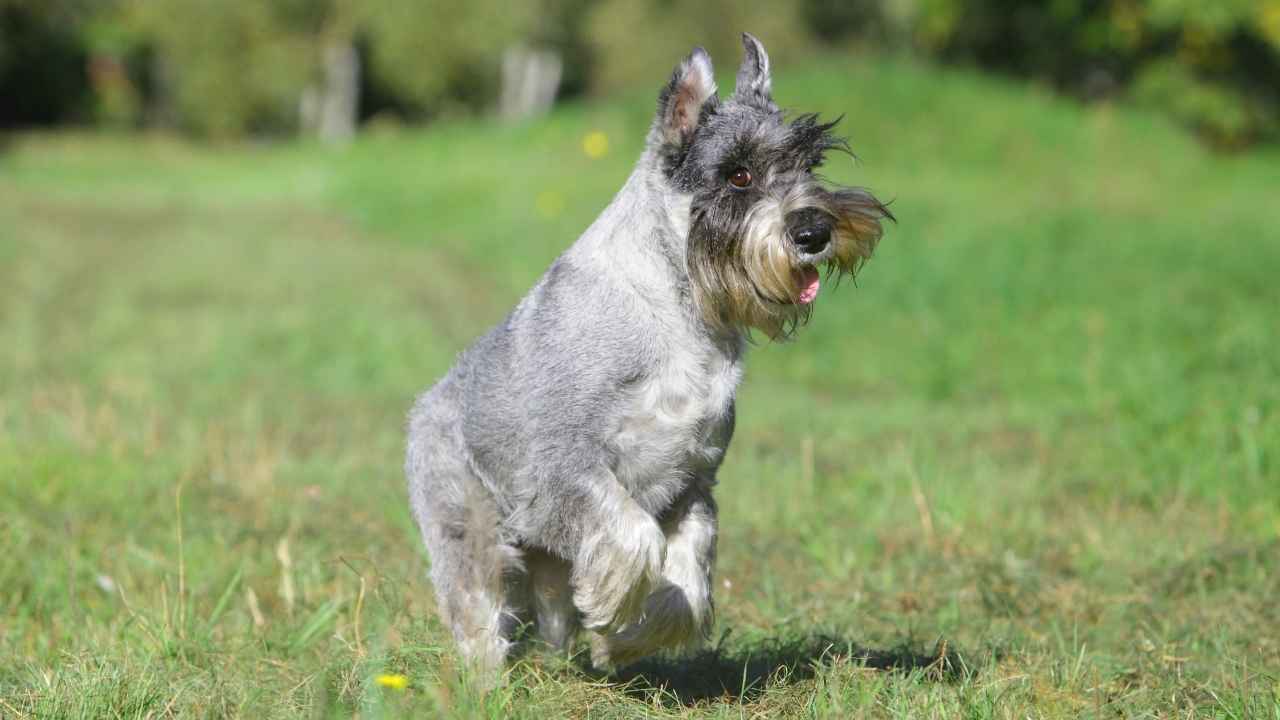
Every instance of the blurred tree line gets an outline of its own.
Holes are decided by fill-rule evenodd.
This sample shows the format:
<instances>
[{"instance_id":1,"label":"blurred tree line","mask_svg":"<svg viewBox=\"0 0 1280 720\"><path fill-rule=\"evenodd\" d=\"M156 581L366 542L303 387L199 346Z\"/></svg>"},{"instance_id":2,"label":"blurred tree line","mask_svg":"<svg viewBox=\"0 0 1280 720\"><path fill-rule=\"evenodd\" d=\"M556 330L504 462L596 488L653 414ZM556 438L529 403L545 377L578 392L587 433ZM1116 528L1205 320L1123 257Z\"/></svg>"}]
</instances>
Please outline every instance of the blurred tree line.
<instances>
[{"instance_id":1,"label":"blurred tree line","mask_svg":"<svg viewBox=\"0 0 1280 720\"><path fill-rule=\"evenodd\" d=\"M213 138L323 131L331 117L350 116L351 123L390 118L413 122L493 110L506 82L529 75L509 72L513 58L553 56L550 94L563 97L649 82L696 43L706 46L717 59L738 58L738 30L750 29L761 35L776 58L784 61L825 48L858 45L919 52L930 57L1039 79L1086 99L1123 96L1164 110L1219 147L1236 148L1280 137L1280 0L774 0L768 3L725 0L424 0L0 0L0 126L83 122L123 128L162 126ZM541 54L512 54L521 47Z\"/></svg>"}]
</instances>

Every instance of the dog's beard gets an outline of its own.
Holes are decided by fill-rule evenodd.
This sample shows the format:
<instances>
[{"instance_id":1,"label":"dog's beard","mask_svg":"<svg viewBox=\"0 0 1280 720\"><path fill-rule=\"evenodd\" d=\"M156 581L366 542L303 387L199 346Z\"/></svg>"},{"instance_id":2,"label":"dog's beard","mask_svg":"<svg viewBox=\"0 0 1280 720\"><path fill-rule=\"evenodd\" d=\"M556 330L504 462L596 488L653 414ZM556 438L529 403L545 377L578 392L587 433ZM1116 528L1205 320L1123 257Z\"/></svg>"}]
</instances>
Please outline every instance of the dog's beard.
<instances>
[{"instance_id":1,"label":"dog's beard","mask_svg":"<svg viewBox=\"0 0 1280 720\"><path fill-rule=\"evenodd\" d=\"M872 253L882 234L881 220L893 215L865 190L850 188L837 190L809 189L795 191L780 199L771 198L755 203L738 225L727 229L714 228L708 216L696 217L691 227L688 258L689 274L696 301L706 323L721 331L760 331L773 340L786 339L809 320L821 283L821 267L806 262L788 236L785 218L794 211L806 208L820 209L835 218L830 248L820 255L828 280L837 283L845 276L853 276Z\"/></svg>"}]
</instances>

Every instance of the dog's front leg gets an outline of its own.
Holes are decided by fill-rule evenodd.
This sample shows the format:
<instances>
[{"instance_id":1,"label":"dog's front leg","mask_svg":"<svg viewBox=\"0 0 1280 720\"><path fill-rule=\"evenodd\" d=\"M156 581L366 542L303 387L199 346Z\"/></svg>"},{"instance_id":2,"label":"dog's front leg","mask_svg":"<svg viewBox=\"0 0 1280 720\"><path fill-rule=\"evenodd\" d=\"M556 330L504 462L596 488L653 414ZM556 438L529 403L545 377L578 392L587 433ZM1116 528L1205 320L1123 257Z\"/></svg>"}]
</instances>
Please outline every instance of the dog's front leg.
<instances>
[{"instance_id":1,"label":"dog's front leg","mask_svg":"<svg viewBox=\"0 0 1280 720\"><path fill-rule=\"evenodd\" d=\"M645 601L643 620L612 633L596 633L592 639L592 661L598 667L624 665L664 649L691 649L705 641L710 632L714 617L711 582L716 550L717 510L709 485L690 488L664 516L661 524L667 539L667 551L662 573L663 577L657 588Z\"/></svg>"},{"instance_id":2,"label":"dog's front leg","mask_svg":"<svg viewBox=\"0 0 1280 720\"><path fill-rule=\"evenodd\" d=\"M544 520L542 536L548 539L547 547L570 561L574 605L582 615L584 627L592 631L610 632L639 619L646 598L661 580L666 544L664 533L656 519L633 500L610 470L602 469L561 489L554 497L546 498L547 506L534 512Z\"/></svg>"}]
</instances>

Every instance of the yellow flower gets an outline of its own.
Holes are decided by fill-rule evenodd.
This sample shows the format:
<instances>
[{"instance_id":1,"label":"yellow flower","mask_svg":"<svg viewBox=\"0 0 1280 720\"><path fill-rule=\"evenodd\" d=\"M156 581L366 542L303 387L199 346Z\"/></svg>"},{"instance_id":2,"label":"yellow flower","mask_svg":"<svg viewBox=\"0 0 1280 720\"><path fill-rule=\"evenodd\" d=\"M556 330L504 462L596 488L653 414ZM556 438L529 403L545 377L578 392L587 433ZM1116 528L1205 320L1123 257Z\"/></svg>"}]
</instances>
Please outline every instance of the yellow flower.
<instances>
[{"instance_id":1,"label":"yellow flower","mask_svg":"<svg viewBox=\"0 0 1280 720\"><path fill-rule=\"evenodd\" d=\"M589 133L584 137L582 145L584 153L591 159L599 159L603 157L608 153L609 147L609 141L607 135L601 131L597 130Z\"/></svg>"},{"instance_id":2,"label":"yellow flower","mask_svg":"<svg viewBox=\"0 0 1280 720\"><path fill-rule=\"evenodd\" d=\"M1256 22L1264 37L1275 47L1280 48L1280 2L1269 2L1265 4L1259 3Z\"/></svg>"},{"instance_id":3,"label":"yellow flower","mask_svg":"<svg viewBox=\"0 0 1280 720\"><path fill-rule=\"evenodd\" d=\"M397 690L403 690L408 686L409 680L406 676L398 674L380 674L375 678L375 682L381 687Z\"/></svg>"}]
</instances>

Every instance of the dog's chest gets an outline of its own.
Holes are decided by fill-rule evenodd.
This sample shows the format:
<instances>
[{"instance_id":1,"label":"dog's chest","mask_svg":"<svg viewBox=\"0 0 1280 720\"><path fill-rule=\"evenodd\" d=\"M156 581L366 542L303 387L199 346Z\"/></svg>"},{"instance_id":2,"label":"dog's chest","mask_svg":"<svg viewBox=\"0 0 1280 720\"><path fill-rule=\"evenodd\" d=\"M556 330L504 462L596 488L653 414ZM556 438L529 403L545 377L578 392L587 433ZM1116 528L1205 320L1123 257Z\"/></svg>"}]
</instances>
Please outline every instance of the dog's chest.
<instances>
[{"instance_id":1,"label":"dog's chest","mask_svg":"<svg viewBox=\"0 0 1280 720\"><path fill-rule=\"evenodd\" d=\"M652 371L628 389L611 441L615 454L615 474L641 505L651 512L658 512L686 487L691 478L714 470L719 464L728 441L734 395L742 373L737 357L697 343L690 343L684 347L673 345Z\"/></svg>"}]
</instances>

